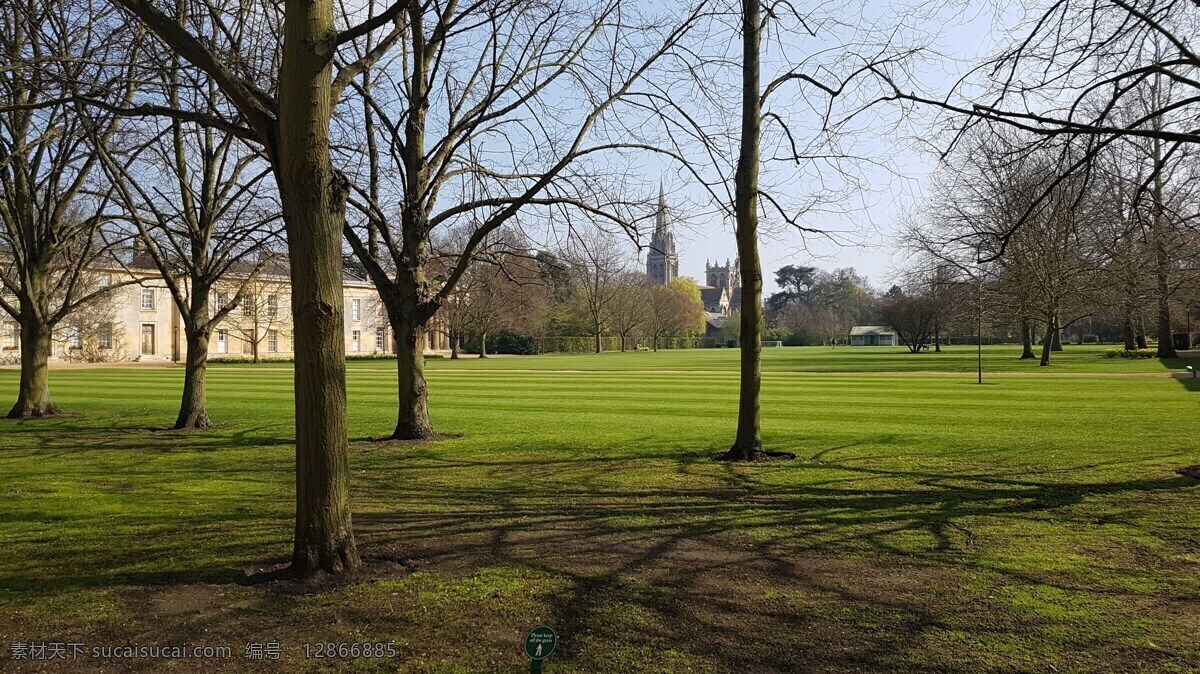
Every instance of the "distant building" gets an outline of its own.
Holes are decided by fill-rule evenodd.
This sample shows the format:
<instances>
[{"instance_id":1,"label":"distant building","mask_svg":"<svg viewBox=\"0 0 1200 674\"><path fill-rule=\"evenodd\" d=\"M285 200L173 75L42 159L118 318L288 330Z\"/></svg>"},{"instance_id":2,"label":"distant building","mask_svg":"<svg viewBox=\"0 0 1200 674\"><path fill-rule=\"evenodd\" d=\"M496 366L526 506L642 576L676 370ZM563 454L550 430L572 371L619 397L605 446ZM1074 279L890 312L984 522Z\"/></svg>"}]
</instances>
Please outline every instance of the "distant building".
<instances>
[{"instance_id":1,"label":"distant building","mask_svg":"<svg viewBox=\"0 0 1200 674\"><path fill-rule=\"evenodd\" d=\"M679 262L672 231L668 223L665 197L660 184L660 191L656 221L655 231L652 237L650 249L647 255L646 270L647 275L657 283L666 285L679 276Z\"/></svg>"},{"instance_id":2,"label":"distant building","mask_svg":"<svg viewBox=\"0 0 1200 674\"><path fill-rule=\"evenodd\" d=\"M715 342L720 340L724 334L725 329L729 324L730 318L728 315L719 313L705 311L706 324L705 337Z\"/></svg>"},{"instance_id":3,"label":"distant building","mask_svg":"<svg viewBox=\"0 0 1200 674\"><path fill-rule=\"evenodd\" d=\"M728 258L724 265L706 261L706 285L698 285L706 313L727 316L741 309L741 286L738 263L736 258L731 262ZM658 284L667 284L679 276L679 259L669 221L664 193L660 185L660 192L654 232L646 259L646 274Z\"/></svg>"},{"instance_id":4,"label":"distant building","mask_svg":"<svg viewBox=\"0 0 1200 674\"><path fill-rule=\"evenodd\" d=\"M90 269L89 274L98 286L137 281L114 290L107 298L72 314L60 324L53 335L51 361L102 362L181 362L186 354L186 337L181 316L157 268L145 259L135 258L129 265ZM209 359L216 360L257 355L262 359L294 357L289 275L284 265L257 274L257 281L247 287L240 304L215 327L209 341ZM345 348L348 355L393 354L397 348L385 311L373 283L346 273L343 278ZM246 275L232 269L223 281L217 283L210 296L210 311L218 311L231 301ZM20 326L5 314L0 314L0 358L20 354ZM423 339L425 352L449 350L449 338L445 322L435 316Z\"/></svg>"},{"instance_id":5,"label":"distant building","mask_svg":"<svg viewBox=\"0 0 1200 674\"><path fill-rule=\"evenodd\" d=\"M896 346L900 344L895 331L886 326L854 326L850 332L850 346Z\"/></svg>"},{"instance_id":6,"label":"distant building","mask_svg":"<svg viewBox=\"0 0 1200 674\"><path fill-rule=\"evenodd\" d=\"M708 312L728 315L741 309L741 287L739 271L739 260L735 258L732 263L728 259L723 266L706 260L706 285L699 286L702 300Z\"/></svg>"}]
</instances>

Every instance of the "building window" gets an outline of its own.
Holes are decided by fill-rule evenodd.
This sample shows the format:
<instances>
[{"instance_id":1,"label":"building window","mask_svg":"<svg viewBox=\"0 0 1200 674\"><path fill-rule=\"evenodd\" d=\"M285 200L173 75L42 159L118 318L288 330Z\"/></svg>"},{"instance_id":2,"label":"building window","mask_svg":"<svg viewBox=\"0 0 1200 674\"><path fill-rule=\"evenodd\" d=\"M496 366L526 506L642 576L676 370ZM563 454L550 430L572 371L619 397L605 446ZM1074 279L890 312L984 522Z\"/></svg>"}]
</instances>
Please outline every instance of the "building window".
<instances>
[{"instance_id":1,"label":"building window","mask_svg":"<svg viewBox=\"0 0 1200 674\"><path fill-rule=\"evenodd\" d=\"M275 294L270 294L267 299L267 314L268 318L276 318L278 311L278 296Z\"/></svg>"},{"instance_id":2,"label":"building window","mask_svg":"<svg viewBox=\"0 0 1200 674\"><path fill-rule=\"evenodd\" d=\"M155 355L155 350L156 332L154 324L143 324L141 332L141 353L144 355Z\"/></svg>"},{"instance_id":3,"label":"building window","mask_svg":"<svg viewBox=\"0 0 1200 674\"><path fill-rule=\"evenodd\" d=\"M250 317L254 315L254 309L253 302L249 301L250 298L243 297L242 314L245 317Z\"/></svg>"},{"instance_id":4,"label":"building window","mask_svg":"<svg viewBox=\"0 0 1200 674\"><path fill-rule=\"evenodd\" d=\"M81 332L79 328L74 326L67 329L67 344L69 349L77 349L82 348L82 343Z\"/></svg>"},{"instance_id":5,"label":"building window","mask_svg":"<svg viewBox=\"0 0 1200 674\"><path fill-rule=\"evenodd\" d=\"M351 304L352 310L352 321L361 321L361 299L353 299Z\"/></svg>"},{"instance_id":6,"label":"building window","mask_svg":"<svg viewBox=\"0 0 1200 674\"><path fill-rule=\"evenodd\" d=\"M383 327L376 328L375 337L375 350L379 352L386 352L385 331Z\"/></svg>"},{"instance_id":7,"label":"building window","mask_svg":"<svg viewBox=\"0 0 1200 674\"><path fill-rule=\"evenodd\" d=\"M361 331L355 329L352 333L352 339L351 350L355 352L360 351L361 341Z\"/></svg>"},{"instance_id":8,"label":"building window","mask_svg":"<svg viewBox=\"0 0 1200 674\"><path fill-rule=\"evenodd\" d=\"M111 349L113 342L113 324L110 322L100 323L98 338L99 347L103 349Z\"/></svg>"},{"instance_id":9,"label":"building window","mask_svg":"<svg viewBox=\"0 0 1200 674\"><path fill-rule=\"evenodd\" d=\"M98 285L102 287L106 287L111 285L112 279L111 274L101 274L98 278Z\"/></svg>"},{"instance_id":10,"label":"building window","mask_svg":"<svg viewBox=\"0 0 1200 674\"><path fill-rule=\"evenodd\" d=\"M217 354L224 354L228 353L228 332L225 330L219 330L217 334Z\"/></svg>"},{"instance_id":11,"label":"building window","mask_svg":"<svg viewBox=\"0 0 1200 674\"><path fill-rule=\"evenodd\" d=\"M4 337L4 349L16 349L19 345L19 324L15 323L11 323L3 327Z\"/></svg>"},{"instance_id":12,"label":"building window","mask_svg":"<svg viewBox=\"0 0 1200 674\"><path fill-rule=\"evenodd\" d=\"M156 291L152 288L143 288L141 291L141 310L152 311L156 309Z\"/></svg>"},{"instance_id":13,"label":"building window","mask_svg":"<svg viewBox=\"0 0 1200 674\"><path fill-rule=\"evenodd\" d=\"M226 298L224 294L220 292L215 294L215 310L218 312L222 311L226 306Z\"/></svg>"},{"instance_id":14,"label":"building window","mask_svg":"<svg viewBox=\"0 0 1200 674\"><path fill-rule=\"evenodd\" d=\"M253 355L253 344L251 340L243 336L241 339L241 353L244 355Z\"/></svg>"},{"instance_id":15,"label":"building window","mask_svg":"<svg viewBox=\"0 0 1200 674\"><path fill-rule=\"evenodd\" d=\"M375 314L376 318L383 318L383 312L384 308L382 302L375 302Z\"/></svg>"},{"instance_id":16,"label":"building window","mask_svg":"<svg viewBox=\"0 0 1200 674\"><path fill-rule=\"evenodd\" d=\"M269 330L267 333L267 351L270 353L276 353L278 350L278 336L276 330Z\"/></svg>"}]
</instances>

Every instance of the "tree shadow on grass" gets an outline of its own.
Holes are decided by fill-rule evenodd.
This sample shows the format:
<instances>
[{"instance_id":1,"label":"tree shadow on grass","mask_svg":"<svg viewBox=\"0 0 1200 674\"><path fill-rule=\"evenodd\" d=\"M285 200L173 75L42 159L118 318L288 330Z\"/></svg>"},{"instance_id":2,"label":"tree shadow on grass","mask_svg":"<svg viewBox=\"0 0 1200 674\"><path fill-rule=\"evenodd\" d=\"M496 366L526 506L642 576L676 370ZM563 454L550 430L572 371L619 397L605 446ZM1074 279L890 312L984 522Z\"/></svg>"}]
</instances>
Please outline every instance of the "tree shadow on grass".
<instances>
[{"instance_id":1,"label":"tree shadow on grass","mask_svg":"<svg viewBox=\"0 0 1200 674\"><path fill-rule=\"evenodd\" d=\"M218 427L212 429L182 431L144 426L131 426L115 419L104 422L75 423L61 417L44 423L15 425L5 429L0 438L0 457L11 450L24 451L43 458L49 459L98 450L113 450L160 453L181 452L203 452L254 447L270 447L294 444L294 438L275 435L276 427L269 425L247 428L225 429Z\"/></svg>"},{"instance_id":2,"label":"tree shadow on grass","mask_svg":"<svg viewBox=\"0 0 1200 674\"><path fill-rule=\"evenodd\" d=\"M448 576L471 576L486 568L515 568L555 582L532 594L548 612L537 616L556 627L564 639L554 660L577 671L599 672L692 667L722 671L1002 671L1016 660L989 667L979 643L1036 640L1038 628L960 590L982 574L990 583L1045 587L1095 599L1107 590L1046 568L1001 566L977 551L979 522L1071 528L1097 526L1095 514L1078 505L1106 500L1154 499L1196 486L1198 481L1179 475L1121 480L1088 480L1086 476L1121 468L1117 463L1012 474L885 468L840 458L840 451L862 444L896 444L904 440L892 434L826 449L788 463L749 467L708 462L712 448L653 447L628 456L604 455L601 449L526 448L523 454L471 454L422 448L410 454L368 450L358 455L353 488L358 545L376 577L422 570ZM233 560L253 560L287 551L291 513L266 511L255 503L261 487L233 488L237 498L186 512L177 493L143 494L143 511L110 516L73 523L107 537L111 544L100 550L79 537L32 533L20 542L28 564L9 567L0 584L33 600L87 588L134 587L164 592L201 583L247 585L246 575ZM1045 661L1088 669L1107 657L1112 670L1128 669L1131 657L1081 636L1065 656L1043 655ZM276 482L288 477L281 467L239 465L232 476L220 466L189 467L172 479L199 482L216 478ZM277 625L314 618L267 586L255 586L246 609L276 615ZM374 603L346 599L339 615L357 606L362 627L414 630L402 615L393 625ZM507 637L469 632L491 607L465 617L464 650L480 644L505 653ZM227 612L186 621L187 629L218 628ZM1173 661L1174 653L1164 648L1136 655L1143 664ZM13 523L34 525L55 513L18 512ZM943 641L967 630L973 643ZM324 589L335 606L343 586ZM93 426L63 429L81 435L97 432Z\"/></svg>"},{"instance_id":3,"label":"tree shadow on grass","mask_svg":"<svg viewBox=\"0 0 1200 674\"><path fill-rule=\"evenodd\" d=\"M978 666L953 651L930 650L929 636L970 626L978 640L993 630L1001 641L1020 626L956 595L963 576L986 572L1011 583L1055 587L1067 592L1098 592L1060 574L1005 568L974 554L973 523L982 519L1035 522L1053 518L1060 526L1089 525L1088 516L1070 509L1089 500L1113 497L1149 497L1195 486L1198 482L1186 477L1066 483L1030 478L871 468L829 461L827 449L818 461L795 461L780 469L838 471L840 479L801 485L767 483L756 470L730 467L719 476L719 487L694 489L636 488L607 484L613 469L608 461L595 462L595 474L579 470L579 461L541 467L524 480L457 488L419 480L397 485L390 498L414 507L355 515L364 549L386 551L437 570L467 572L488 565L514 566L569 580L569 592L553 598L553 623L565 636L561 658L585 671L615 671L596 648L572 648L572 642L621 641L628 630L659 648L684 650L726 671L885 670L904 664L948 671L977 671ZM476 466L498 480L497 460ZM765 588L786 595L781 599L754 597ZM414 511L421 504L440 504L436 513ZM525 471L528 464L518 461L512 470Z\"/></svg>"}]
</instances>

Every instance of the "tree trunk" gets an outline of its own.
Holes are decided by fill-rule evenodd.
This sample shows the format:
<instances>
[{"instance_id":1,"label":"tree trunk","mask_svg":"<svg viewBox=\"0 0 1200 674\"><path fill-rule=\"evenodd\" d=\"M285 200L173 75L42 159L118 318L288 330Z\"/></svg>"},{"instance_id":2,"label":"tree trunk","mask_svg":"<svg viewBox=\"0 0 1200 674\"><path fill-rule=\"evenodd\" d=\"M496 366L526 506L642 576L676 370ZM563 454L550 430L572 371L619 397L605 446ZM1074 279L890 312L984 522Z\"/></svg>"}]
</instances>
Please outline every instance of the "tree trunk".
<instances>
[{"instance_id":1,"label":"tree trunk","mask_svg":"<svg viewBox=\"0 0 1200 674\"><path fill-rule=\"evenodd\" d=\"M185 326L186 334L186 353L183 394L180 409L173 429L206 429L212 427L207 413L206 396L206 372L209 344L209 335L207 331L190 329Z\"/></svg>"},{"instance_id":2,"label":"tree trunk","mask_svg":"<svg viewBox=\"0 0 1200 674\"><path fill-rule=\"evenodd\" d=\"M1053 336L1051 342L1051 347L1052 351L1059 352L1063 351L1062 339L1061 334L1061 329L1056 328L1053 333Z\"/></svg>"},{"instance_id":3,"label":"tree trunk","mask_svg":"<svg viewBox=\"0 0 1200 674\"><path fill-rule=\"evenodd\" d=\"M602 333L599 331L597 331L595 337L595 353L599 354L603 352L602 337Z\"/></svg>"},{"instance_id":4,"label":"tree trunk","mask_svg":"<svg viewBox=\"0 0 1200 674\"><path fill-rule=\"evenodd\" d=\"M1124 349L1130 351L1137 348L1133 316L1132 310L1127 309L1125 315L1123 323L1123 327Z\"/></svg>"},{"instance_id":5,"label":"tree trunk","mask_svg":"<svg viewBox=\"0 0 1200 674\"><path fill-rule=\"evenodd\" d=\"M1023 317L1021 321L1022 345L1022 353L1020 359L1036 359L1037 357L1033 349L1033 327L1029 317Z\"/></svg>"},{"instance_id":6,"label":"tree trunk","mask_svg":"<svg viewBox=\"0 0 1200 674\"><path fill-rule=\"evenodd\" d=\"M1157 338L1158 340L1156 358L1176 358L1177 354L1172 338L1170 305L1169 304L1169 287L1167 275L1160 264L1157 276L1158 311Z\"/></svg>"},{"instance_id":7,"label":"tree trunk","mask_svg":"<svg viewBox=\"0 0 1200 674\"><path fill-rule=\"evenodd\" d=\"M459 359L460 343L460 338L456 332L455 334L451 336L451 359Z\"/></svg>"},{"instance_id":8,"label":"tree trunk","mask_svg":"<svg viewBox=\"0 0 1200 674\"><path fill-rule=\"evenodd\" d=\"M392 325L397 337L398 386L399 396L398 421L392 439L413 440L428 438L434 434L428 413L428 400L427 387L423 372L424 366L423 344L424 328L401 321Z\"/></svg>"},{"instance_id":9,"label":"tree trunk","mask_svg":"<svg viewBox=\"0 0 1200 674\"><path fill-rule=\"evenodd\" d=\"M739 255L742 286L742 303L740 319L740 374L738 420L735 440L727 455L728 459L738 461L755 461L767 459L760 438L761 344L762 308L762 278L757 239L758 214L757 201L761 123L760 57L761 25L759 0L742 0L742 83L740 149L735 175L735 219L737 250Z\"/></svg>"},{"instance_id":10,"label":"tree trunk","mask_svg":"<svg viewBox=\"0 0 1200 674\"><path fill-rule=\"evenodd\" d=\"M1136 349L1144 349L1148 348L1147 336L1143 328L1139 327L1136 333Z\"/></svg>"},{"instance_id":11,"label":"tree trunk","mask_svg":"<svg viewBox=\"0 0 1200 674\"><path fill-rule=\"evenodd\" d=\"M652 340L653 346L653 351L656 352L658 351L658 339L657 335L655 335Z\"/></svg>"},{"instance_id":12,"label":"tree trunk","mask_svg":"<svg viewBox=\"0 0 1200 674\"><path fill-rule=\"evenodd\" d=\"M9 419L23 419L58 416L61 412L52 402L48 386L48 361L51 351L51 327L27 314L22 316L20 329L21 337L21 366L18 399L16 403L7 415Z\"/></svg>"},{"instance_id":13,"label":"tree trunk","mask_svg":"<svg viewBox=\"0 0 1200 674\"><path fill-rule=\"evenodd\" d=\"M1050 365L1051 352L1053 348L1054 337L1057 333L1057 327L1052 319L1047 324L1047 331L1042 346L1042 353L1039 365L1044 367Z\"/></svg>"},{"instance_id":14,"label":"tree trunk","mask_svg":"<svg viewBox=\"0 0 1200 674\"><path fill-rule=\"evenodd\" d=\"M480 343L480 349L479 358L483 359L488 357L486 345L487 337L487 332L481 334Z\"/></svg>"},{"instance_id":15,"label":"tree trunk","mask_svg":"<svg viewBox=\"0 0 1200 674\"><path fill-rule=\"evenodd\" d=\"M934 330L934 336L935 353L941 353L940 326L935 319Z\"/></svg>"},{"instance_id":16,"label":"tree trunk","mask_svg":"<svg viewBox=\"0 0 1200 674\"><path fill-rule=\"evenodd\" d=\"M347 185L332 169L328 136L331 113L332 36L337 34L332 0L287 0L284 23L284 44L278 96L278 137L273 149L275 170L282 203L290 264L295 357L294 380L296 440L296 521L291 571L302 574L323 570L335 574L355 569L360 563L353 536L349 492L349 470L346 405L342 236Z\"/></svg>"}]
</instances>

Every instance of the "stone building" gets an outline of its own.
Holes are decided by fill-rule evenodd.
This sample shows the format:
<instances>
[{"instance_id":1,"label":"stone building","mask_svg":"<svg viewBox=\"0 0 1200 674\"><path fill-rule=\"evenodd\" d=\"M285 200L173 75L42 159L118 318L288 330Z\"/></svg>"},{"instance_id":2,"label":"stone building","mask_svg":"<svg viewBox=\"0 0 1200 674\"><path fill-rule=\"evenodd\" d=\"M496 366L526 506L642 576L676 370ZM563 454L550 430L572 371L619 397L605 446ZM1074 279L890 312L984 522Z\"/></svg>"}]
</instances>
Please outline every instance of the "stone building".
<instances>
[{"instance_id":1,"label":"stone building","mask_svg":"<svg viewBox=\"0 0 1200 674\"><path fill-rule=\"evenodd\" d=\"M650 248L647 254L646 271L647 275L657 283L666 285L679 276L679 262L673 235L668 222L665 196L660 184L660 193L656 218L655 231L652 237Z\"/></svg>"},{"instance_id":2,"label":"stone building","mask_svg":"<svg viewBox=\"0 0 1200 674\"><path fill-rule=\"evenodd\" d=\"M167 287L156 268L146 265L92 271L97 284L135 282L113 290L106 298L67 317L55 330L51 360L83 362L182 362L186 353L186 337L181 317ZM260 274L244 293L242 302L219 323L209 341L209 359L258 357L264 360L293 357L290 286L286 268ZM395 343L383 305L372 283L347 273L343 279L345 348L348 355L395 354ZM0 359L19 354L20 327L6 314L0 316ZM425 338L425 352L449 351L449 338L444 323L435 319ZM214 287L209 304L216 312L234 297L243 280L231 275L231 282Z\"/></svg>"},{"instance_id":3,"label":"stone building","mask_svg":"<svg viewBox=\"0 0 1200 674\"><path fill-rule=\"evenodd\" d=\"M699 287L706 312L728 315L741 309L741 285L739 271L739 259L734 259L732 263L727 259L726 263L722 265L706 260L705 270L706 278L706 284Z\"/></svg>"}]
</instances>

